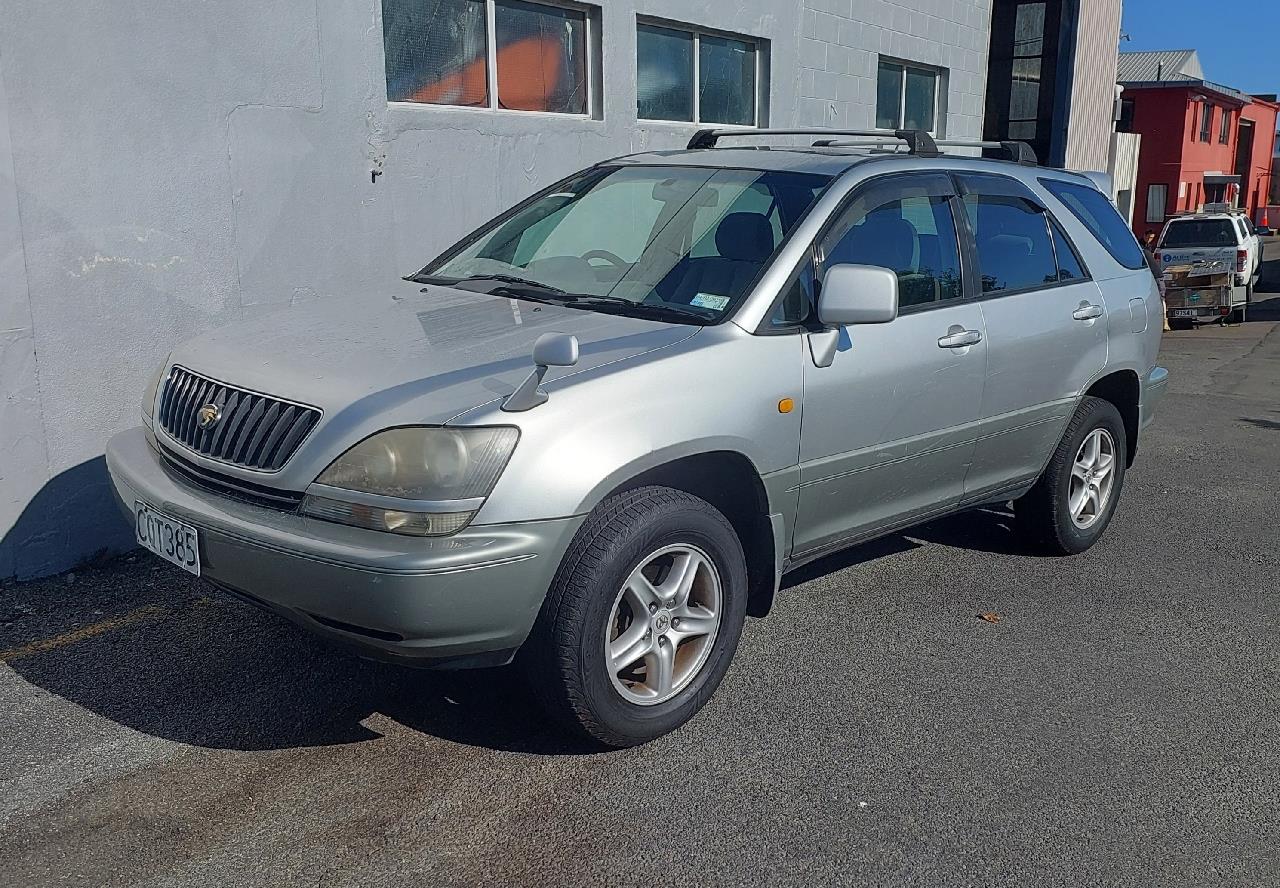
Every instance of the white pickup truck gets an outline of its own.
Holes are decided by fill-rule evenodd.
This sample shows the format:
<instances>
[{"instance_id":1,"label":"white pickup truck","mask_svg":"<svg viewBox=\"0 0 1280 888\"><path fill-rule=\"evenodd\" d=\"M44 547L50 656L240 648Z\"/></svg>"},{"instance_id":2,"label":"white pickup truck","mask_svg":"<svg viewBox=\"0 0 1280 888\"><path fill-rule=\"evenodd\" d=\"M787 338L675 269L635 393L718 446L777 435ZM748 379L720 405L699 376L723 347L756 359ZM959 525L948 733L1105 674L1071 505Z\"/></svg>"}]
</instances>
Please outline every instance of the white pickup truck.
<instances>
[{"instance_id":1,"label":"white pickup truck","mask_svg":"<svg viewBox=\"0 0 1280 888\"><path fill-rule=\"evenodd\" d=\"M1253 288L1260 276L1263 250L1261 241L1244 215L1238 212L1223 211L1202 213L1177 217L1167 223L1159 239L1158 252L1162 267L1217 260L1227 251L1234 251L1234 286L1245 290L1232 301L1247 303L1252 300Z\"/></svg>"}]
</instances>

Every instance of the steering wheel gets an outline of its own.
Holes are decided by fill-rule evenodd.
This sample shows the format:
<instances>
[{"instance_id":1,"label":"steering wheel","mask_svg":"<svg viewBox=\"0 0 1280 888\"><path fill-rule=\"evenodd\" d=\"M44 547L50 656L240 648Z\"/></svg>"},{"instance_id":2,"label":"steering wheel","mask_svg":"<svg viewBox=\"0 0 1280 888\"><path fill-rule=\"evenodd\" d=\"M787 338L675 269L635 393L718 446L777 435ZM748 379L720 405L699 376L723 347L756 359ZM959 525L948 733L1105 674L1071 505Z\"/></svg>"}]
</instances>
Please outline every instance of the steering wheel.
<instances>
[{"instance_id":1,"label":"steering wheel","mask_svg":"<svg viewBox=\"0 0 1280 888\"><path fill-rule=\"evenodd\" d=\"M593 259L603 259L620 270L626 270L630 268L632 264L627 262L615 254L607 250L599 249L592 249L580 257L585 261L589 262Z\"/></svg>"}]
</instances>

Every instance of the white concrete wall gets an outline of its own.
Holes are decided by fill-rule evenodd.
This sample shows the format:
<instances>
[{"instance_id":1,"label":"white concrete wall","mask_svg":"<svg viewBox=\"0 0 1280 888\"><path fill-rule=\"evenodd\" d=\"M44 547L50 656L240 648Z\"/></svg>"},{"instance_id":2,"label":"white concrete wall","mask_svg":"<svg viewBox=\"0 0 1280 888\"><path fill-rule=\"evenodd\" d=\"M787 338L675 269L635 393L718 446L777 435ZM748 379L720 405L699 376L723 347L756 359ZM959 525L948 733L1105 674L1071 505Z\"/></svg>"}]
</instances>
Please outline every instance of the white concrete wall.
<instances>
[{"instance_id":1,"label":"white concrete wall","mask_svg":"<svg viewBox=\"0 0 1280 888\"><path fill-rule=\"evenodd\" d=\"M1110 154L1107 169L1111 176L1113 189L1112 197L1118 204L1127 221L1131 224L1136 200L1136 190L1142 139L1141 133L1112 133L1110 141ZM1127 200L1122 203L1119 199L1122 192L1127 192Z\"/></svg>"},{"instance_id":2,"label":"white concrete wall","mask_svg":"<svg viewBox=\"0 0 1280 888\"><path fill-rule=\"evenodd\" d=\"M259 2L248 0L82 0L72 8L42 0L4 0L0 19L0 577L33 576L64 568L98 549L126 546L132 537L111 500L100 454L110 434L136 424L144 380L177 341L268 308L330 297L350 300L355 325L361 303L407 287L399 280L467 231L530 193L583 166L629 151L683 145L694 127L635 120L635 17L637 13L767 39L771 54L770 124L872 125L878 52L950 68L950 135L978 134L989 6L952 0L618 0L601 1L605 88L602 120L591 120L483 110L387 106L379 0Z\"/></svg>"},{"instance_id":3,"label":"white concrete wall","mask_svg":"<svg viewBox=\"0 0 1280 888\"><path fill-rule=\"evenodd\" d=\"M799 113L804 122L838 128L862 129L875 127L877 66L880 55L946 69L947 90L941 101L939 135L963 139L981 138L991 11L991 0L895 0L807 0L800 54L802 64Z\"/></svg>"}]
</instances>

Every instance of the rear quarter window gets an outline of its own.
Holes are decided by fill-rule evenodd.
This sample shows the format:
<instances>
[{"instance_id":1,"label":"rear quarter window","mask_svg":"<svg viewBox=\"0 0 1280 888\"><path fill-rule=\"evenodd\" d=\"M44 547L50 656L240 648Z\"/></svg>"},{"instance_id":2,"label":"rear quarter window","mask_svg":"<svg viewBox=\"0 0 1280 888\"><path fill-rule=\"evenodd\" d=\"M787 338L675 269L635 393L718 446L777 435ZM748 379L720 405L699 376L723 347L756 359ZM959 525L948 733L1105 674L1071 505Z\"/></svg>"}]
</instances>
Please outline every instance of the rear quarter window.
<instances>
[{"instance_id":1,"label":"rear quarter window","mask_svg":"<svg viewBox=\"0 0 1280 888\"><path fill-rule=\"evenodd\" d=\"M1086 185L1051 179L1040 179L1040 183L1048 190L1078 219L1117 262L1129 269L1139 269L1147 267L1145 254L1128 226L1110 199L1094 188Z\"/></svg>"}]
</instances>

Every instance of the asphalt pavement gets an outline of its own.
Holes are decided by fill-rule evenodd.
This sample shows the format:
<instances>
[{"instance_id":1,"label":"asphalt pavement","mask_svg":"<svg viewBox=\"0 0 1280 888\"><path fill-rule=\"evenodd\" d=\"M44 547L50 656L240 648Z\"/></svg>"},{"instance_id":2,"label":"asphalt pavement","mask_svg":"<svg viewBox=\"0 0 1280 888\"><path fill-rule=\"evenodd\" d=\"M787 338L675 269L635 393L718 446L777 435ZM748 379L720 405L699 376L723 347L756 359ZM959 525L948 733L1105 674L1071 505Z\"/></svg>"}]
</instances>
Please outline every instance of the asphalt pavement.
<instances>
[{"instance_id":1,"label":"asphalt pavement","mask_svg":"<svg viewBox=\"0 0 1280 888\"><path fill-rule=\"evenodd\" d=\"M0 883L17 886L538 885L1280 885L1280 545L1280 326L1280 261L1271 262L1248 324L1167 334L1163 360L1173 373L1170 393L1129 477L1114 525L1094 551L1069 559L1035 557L1021 549L999 509L965 514L843 553L791 575L769 618L749 621L734 667L707 709L680 732L636 750L587 754L550 731L510 670L443 675L369 663L336 651L279 619L224 597L159 561L135 554L39 582L0 588Z\"/></svg>"}]
</instances>

